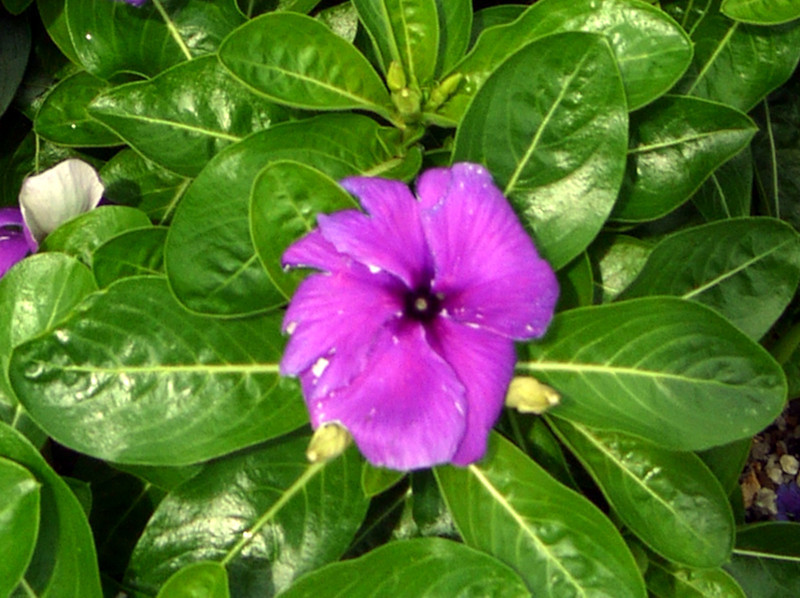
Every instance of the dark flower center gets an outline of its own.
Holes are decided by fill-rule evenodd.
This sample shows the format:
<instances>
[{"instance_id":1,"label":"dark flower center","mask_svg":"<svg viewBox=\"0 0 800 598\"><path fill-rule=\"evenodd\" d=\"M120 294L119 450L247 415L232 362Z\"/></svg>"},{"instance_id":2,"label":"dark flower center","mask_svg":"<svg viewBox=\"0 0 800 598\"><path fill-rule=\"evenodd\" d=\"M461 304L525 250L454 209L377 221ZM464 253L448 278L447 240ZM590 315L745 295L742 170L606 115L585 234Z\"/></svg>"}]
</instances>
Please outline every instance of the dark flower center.
<instances>
[{"instance_id":1,"label":"dark flower center","mask_svg":"<svg viewBox=\"0 0 800 598\"><path fill-rule=\"evenodd\" d=\"M406 294L404 315L414 320L426 322L434 319L439 313L441 309L441 296L434 295L428 287L424 287L411 291Z\"/></svg>"}]
</instances>

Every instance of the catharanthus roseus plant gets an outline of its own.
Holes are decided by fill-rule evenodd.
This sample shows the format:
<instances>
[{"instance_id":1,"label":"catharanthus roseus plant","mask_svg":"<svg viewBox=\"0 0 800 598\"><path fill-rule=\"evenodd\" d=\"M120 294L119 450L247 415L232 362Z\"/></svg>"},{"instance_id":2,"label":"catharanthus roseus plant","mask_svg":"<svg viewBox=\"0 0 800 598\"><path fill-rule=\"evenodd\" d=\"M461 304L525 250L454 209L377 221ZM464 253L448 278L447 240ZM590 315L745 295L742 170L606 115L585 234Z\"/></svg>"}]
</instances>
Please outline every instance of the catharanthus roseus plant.
<instances>
[{"instance_id":1,"label":"catharanthus roseus plant","mask_svg":"<svg viewBox=\"0 0 800 598\"><path fill-rule=\"evenodd\" d=\"M797 475L755 476L743 495L738 484L752 441L800 392L800 266L798 173L800 16L796 3L761 0L554 0L475 7L468 0L151 0L3 0L0 12L0 325L0 496L0 596L273 596L629 596L797 596ZM746 506L755 503L773 520L755 521ZM789 465L799 449L788 441L779 449Z\"/></svg>"}]
</instances>

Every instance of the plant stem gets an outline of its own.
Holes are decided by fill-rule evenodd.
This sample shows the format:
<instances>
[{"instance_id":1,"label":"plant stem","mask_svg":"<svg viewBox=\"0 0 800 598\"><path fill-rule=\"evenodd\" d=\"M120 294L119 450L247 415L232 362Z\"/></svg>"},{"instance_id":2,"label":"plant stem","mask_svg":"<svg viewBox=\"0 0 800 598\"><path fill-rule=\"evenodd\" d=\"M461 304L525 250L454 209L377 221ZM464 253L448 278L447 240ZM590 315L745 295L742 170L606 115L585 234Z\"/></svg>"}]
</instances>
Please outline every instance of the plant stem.
<instances>
[{"instance_id":1,"label":"plant stem","mask_svg":"<svg viewBox=\"0 0 800 598\"><path fill-rule=\"evenodd\" d=\"M152 0L154 5L162 17L165 22L169 32L185 56L187 60L192 60L192 56L189 49L180 35L175 24L165 10L160 0Z\"/></svg>"}]
</instances>

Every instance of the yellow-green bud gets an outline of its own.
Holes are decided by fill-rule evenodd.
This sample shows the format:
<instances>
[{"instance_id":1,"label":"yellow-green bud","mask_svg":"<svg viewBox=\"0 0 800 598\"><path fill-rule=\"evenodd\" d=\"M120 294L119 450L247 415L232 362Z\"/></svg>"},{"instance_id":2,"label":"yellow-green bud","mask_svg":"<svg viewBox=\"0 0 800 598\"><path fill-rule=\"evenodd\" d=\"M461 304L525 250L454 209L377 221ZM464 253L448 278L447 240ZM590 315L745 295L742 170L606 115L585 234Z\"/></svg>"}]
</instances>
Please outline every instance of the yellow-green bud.
<instances>
[{"instance_id":1,"label":"yellow-green bud","mask_svg":"<svg viewBox=\"0 0 800 598\"><path fill-rule=\"evenodd\" d=\"M320 463L328 461L337 457L343 453L348 447L352 441L352 437L345 427L337 422L329 422L320 426L314 433L306 451L306 456L311 463Z\"/></svg>"},{"instance_id":2,"label":"yellow-green bud","mask_svg":"<svg viewBox=\"0 0 800 598\"><path fill-rule=\"evenodd\" d=\"M457 89L463 79L463 75L460 73L455 73L447 78L435 88L432 91L427 103L426 108L433 110L442 105Z\"/></svg>"},{"instance_id":3,"label":"yellow-green bud","mask_svg":"<svg viewBox=\"0 0 800 598\"><path fill-rule=\"evenodd\" d=\"M421 92L410 88L404 88L391 94L392 100L399 114L404 122L414 122L419 119L421 112Z\"/></svg>"},{"instance_id":4,"label":"yellow-green bud","mask_svg":"<svg viewBox=\"0 0 800 598\"><path fill-rule=\"evenodd\" d=\"M555 389L530 377L515 377L511 382L507 394L505 404L508 408L513 408L522 413L542 414L552 407L560 403L560 395Z\"/></svg>"},{"instance_id":5,"label":"yellow-green bud","mask_svg":"<svg viewBox=\"0 0 800 598\"><path fill-rule=\"evenodd\" d=\"M406 87L407 81L403 67L398 61L392 61L389 66L386 78L387 84L391 92L395 92L399 91Z\"/></svg>"}]
</instances>

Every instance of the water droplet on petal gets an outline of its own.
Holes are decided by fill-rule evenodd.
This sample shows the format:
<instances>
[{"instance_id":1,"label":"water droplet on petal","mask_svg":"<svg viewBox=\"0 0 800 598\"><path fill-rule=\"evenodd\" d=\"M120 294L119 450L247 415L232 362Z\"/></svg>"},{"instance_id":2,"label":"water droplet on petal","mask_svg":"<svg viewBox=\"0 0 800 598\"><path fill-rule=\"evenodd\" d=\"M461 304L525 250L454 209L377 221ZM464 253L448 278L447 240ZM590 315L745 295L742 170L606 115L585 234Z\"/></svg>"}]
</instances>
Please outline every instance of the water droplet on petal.
<instances>
[{"instance_id":1,"label":"water droplet on petal","mask_svg":"<svg viewBox=\"0 0 800 598\"><path fill-rule=\"evenodd\" d=\"M297 322L294 321L289 323L286 327L286 333L290 335L294 333L297 327Z\"/></svg>"},{"instance_id":2,"label":"water droplet on petal","mask_svg":"<svg viewBox=\"0 0 800 598\"><path fill-rule=\"evenodd\" d=\"M312 373L314 377L318 378L322 375L329 364L329 360L321 356L315 363L312 367Z\"/></svg>"},{"instance_id":3,"label":"water droplet on petal","mask_svg":"<svg viewBox=\"0 0 800 598\"><path fill-rule=\"evenodd\" d=\"M373 274L376 274L381 272L381 268L377 266L373 265L367 265L368 270Z\"/></svg>"}]
</instances>

